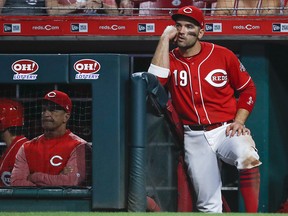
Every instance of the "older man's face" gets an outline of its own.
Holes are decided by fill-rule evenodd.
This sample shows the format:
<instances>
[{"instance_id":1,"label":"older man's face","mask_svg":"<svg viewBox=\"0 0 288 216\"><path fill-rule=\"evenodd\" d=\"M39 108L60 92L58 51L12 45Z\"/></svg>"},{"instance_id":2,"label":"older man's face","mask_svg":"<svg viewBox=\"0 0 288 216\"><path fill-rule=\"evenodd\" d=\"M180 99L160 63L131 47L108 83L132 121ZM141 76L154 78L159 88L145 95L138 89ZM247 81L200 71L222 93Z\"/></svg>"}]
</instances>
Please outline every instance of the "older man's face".
<instances>
[{"instance_id":1,"label":"older man's face","mask_svg":"<svg viewBox=\"0 0 288 216\"><path fill-rule=\"evenodd\" d=\"M45 102L42 106L42 113L41 118L42 126L44 130L56 130L60 127L66 124L70 116L70 114L66 113L64 109L58 105L52 102Z\"/></svg>"}]
</instances>

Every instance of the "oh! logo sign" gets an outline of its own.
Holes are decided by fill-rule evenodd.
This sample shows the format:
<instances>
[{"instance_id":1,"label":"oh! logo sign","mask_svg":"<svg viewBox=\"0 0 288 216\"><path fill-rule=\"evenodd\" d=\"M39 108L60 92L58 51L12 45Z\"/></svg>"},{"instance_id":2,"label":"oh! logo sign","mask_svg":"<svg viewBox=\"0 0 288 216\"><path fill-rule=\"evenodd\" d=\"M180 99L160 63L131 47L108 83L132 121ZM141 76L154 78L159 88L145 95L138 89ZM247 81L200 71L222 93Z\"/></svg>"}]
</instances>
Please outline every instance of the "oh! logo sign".
<instances>
[{"instance_id":1,"label":"oh! logo sign","mask_svg":"<svg viewBox=\"0 0 288 216\"><path fill-rule=\"evenodd\" d=\"M82 80L87 79L85 80L89 79L91 80L93 79L95 80L99 78L99 74L96 72L100 71L101 67L100 63L95 60L91 59L80 59L82 60L78 60L74 65L74 70L78 73L75 75L75 79L79 80L82 79Z\"/></svg>"}]
</instances>

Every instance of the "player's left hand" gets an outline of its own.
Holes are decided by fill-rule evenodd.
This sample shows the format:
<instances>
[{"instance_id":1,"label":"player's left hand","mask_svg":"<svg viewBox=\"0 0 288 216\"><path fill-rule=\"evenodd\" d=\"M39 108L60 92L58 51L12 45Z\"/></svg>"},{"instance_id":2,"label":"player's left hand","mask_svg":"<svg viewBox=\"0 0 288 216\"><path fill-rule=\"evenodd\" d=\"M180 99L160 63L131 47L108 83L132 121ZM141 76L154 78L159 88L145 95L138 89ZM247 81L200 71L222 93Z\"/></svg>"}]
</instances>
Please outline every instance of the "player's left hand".
<instances>
[{"instance_id":1,"label":"player's left hand","mask_svg":"<svg viewBox=\"0 0 288 216\"><path fill-rule=\"evenodd\" d=\"M245 127L245 125L238 122L235 122L231 123L231 124L227 126L226 131L226 136L228 136L232 137L236 134L237 136L244 135L250 135L250 133L251 133L249 129Z\"/></svg>"},{"instance_id":2,"label":"player's left hand","mask_svg":"<svg viewBox=\"0 0 288 216\"><path fill-rule=\"evenodd\" d=\"M65 175L69 175L68 174L73 172L73 168L69 166L65 167L64 168L61 172L61 174Z\"/></svg>"},{"instance_id":3,"label":"player's left hand","mask_svg":"<svg viewBox=\"0 0 288 216\"><path fill-rule=\"evenodd\" d=\"M162 37L166 38L166 37L170 40L168 41L172 41L175 42L177 38L177 34L178 32L175 26L170 25L166 27L161 36Z\"/></svg>"}]
</instances>

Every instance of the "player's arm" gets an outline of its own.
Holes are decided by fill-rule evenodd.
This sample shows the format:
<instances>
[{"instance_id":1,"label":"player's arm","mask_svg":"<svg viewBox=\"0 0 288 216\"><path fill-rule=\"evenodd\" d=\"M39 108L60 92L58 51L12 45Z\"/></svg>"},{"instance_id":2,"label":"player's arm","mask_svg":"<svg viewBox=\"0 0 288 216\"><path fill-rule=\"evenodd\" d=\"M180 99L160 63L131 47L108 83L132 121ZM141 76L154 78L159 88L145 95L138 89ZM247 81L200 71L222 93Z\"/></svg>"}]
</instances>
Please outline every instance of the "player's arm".
<instances>
[{"instance_id":1,"label":"player's arm","mask_svg":"<svg viewBox=\"0 0 288 216\"><path fill-rule=\"evenodd\" d=\"M28 177L30 173L29 167L27 162L25 153L24 149L24 145L22 145L16 155L14 166L14 167L11 174L11 186L36 186L34 183L28 180Z\"/></svg>"},{"instance_id":2,"label":"player's arm","mask_svg":"<svg viewBox=\"0 0 288 216\"><path fill-rule=\"evenodd\" d=\"M248 118L254 107L255 102L256 98L256 88L252 79L250 79L245 87L240 91L238 100L237 111L234 121L226 130L227 135L231 132L230 136L234 136L237 132L238 135L243 134L250 133L250 131L245 127L245 123Z\"/></svg>"},{"instance_id":3,"label":"player's arm","mask_svg":"<svg viewBox=\"0 0 288 216\"><path fill-rule=\"evenodd\" d=\"M237 107L237 111L232 124L228 126L227 131L226 129L226 134L231 136L245 134L250 131L245 127L245 123L253 109L255 104L256 98L256 87L251 77L248 73L245 68L237 57L232 53L229 63L230 62L229 69L230 67L230 74L229 78L233 87L238 95Z\"/></svg>"},{"instance_id":4,"label":"player's arm","mask_svg":"<svg viewBox=\"0 0 288 216\"><path fill-rule=\"evenodd\" d=\"M170 70L169 49L170 45L170 41L174 39L176 37L177 33L177 29L173 26L167 26L166 28L160 37L158 44L151 62L148 72L151 73L160 78L167 78L169 74Z\"/></svg>"},{"instance_id":5,"label":"player's arm","mask_svg":"<svg viewBox=\"0 0 288 216\"><path fill-rule=\"evenodd\" d=\"M74 149L63 171L58 175L52 175L44 173L38 172L36 172L30 175L29 178L33 183L39 186L77 186L81 184L85 179L85 165L86 161L85 152L85 145L87 144L81 144Z\"/></svg>"}]
</instances>

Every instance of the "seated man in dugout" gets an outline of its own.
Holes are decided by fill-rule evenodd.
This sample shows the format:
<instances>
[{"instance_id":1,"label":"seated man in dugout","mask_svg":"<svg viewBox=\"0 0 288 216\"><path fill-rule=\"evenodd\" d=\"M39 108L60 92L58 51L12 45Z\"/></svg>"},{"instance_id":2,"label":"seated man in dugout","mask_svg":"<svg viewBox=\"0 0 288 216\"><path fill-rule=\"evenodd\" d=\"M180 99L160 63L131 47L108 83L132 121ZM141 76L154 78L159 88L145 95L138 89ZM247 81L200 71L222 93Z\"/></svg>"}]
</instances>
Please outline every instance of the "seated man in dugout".
<instances>
[{"instance_id":1,"label":"seated man in dugout","mask_svg":"<svg viewBox=\"0 0 288 216\"><path fill-rule=\"evenodd\" d=\"M280 13L281 0L217 0L216 6L213 15L265 15L279 15Z\"/></svg>"},{"instance_id":2,"label":"seated man in dugout","mask_svg":"<svg viewBox=\"0 0 288 216\"><path fill-rule=\"evenodd\" d=\"M72 108L72 102L70 98L66 93L56 90L54 90L46 94L42 101L42 105L41 122L43 130L43 134L27 142L21 146L17 154L11 176L11 186L87 186L91 185L91 157L91 146L84 140L73 133L66 127L71 114Z\"/></svg>"}]
</instances>

